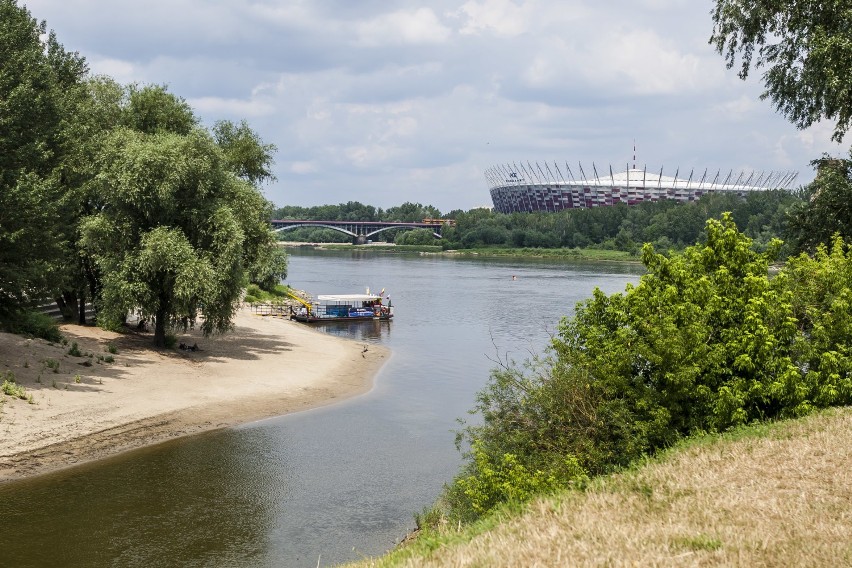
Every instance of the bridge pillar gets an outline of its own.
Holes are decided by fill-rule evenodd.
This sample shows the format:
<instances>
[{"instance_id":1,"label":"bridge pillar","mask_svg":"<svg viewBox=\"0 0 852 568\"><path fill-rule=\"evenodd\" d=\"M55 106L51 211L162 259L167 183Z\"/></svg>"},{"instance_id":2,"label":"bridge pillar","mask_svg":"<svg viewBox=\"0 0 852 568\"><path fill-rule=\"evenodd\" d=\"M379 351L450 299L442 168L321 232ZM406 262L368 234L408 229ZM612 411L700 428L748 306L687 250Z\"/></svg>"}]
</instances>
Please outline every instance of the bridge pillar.
<instances>
[{"instance_id":1,"label":"bridge pillar","mask_svg":"<svg viewBox=\"0 0 852 568\"><path fill-rule=\"evenodd\" d=\"M352 243L356 245L362 245L367 244L367 237L362 235L357 235L352 237Z\"/></svg>"}]
</instances>

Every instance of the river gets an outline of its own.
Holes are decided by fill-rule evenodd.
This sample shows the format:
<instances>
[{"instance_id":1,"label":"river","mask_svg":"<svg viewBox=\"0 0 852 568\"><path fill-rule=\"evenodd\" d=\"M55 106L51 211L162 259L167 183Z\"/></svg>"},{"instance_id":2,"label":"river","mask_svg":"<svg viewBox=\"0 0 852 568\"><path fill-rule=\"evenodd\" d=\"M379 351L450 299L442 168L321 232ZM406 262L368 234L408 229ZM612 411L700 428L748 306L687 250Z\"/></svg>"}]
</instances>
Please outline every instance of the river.
<instances>
[{"instance_id":1,"label":"river","mask_svg":"<svg viewBox=\"0 0 852 568\"><path fill-rule=\"evenodd\" d=\"M413 514L431 504L462 462L453 441L458 418L465 418L497 359L521 361L544 348L560 319L597 287L608 293L622 291L627 283L637 281L642 266L619 263L565 263L530 260L483 260L351 251L331 252L296 250L290 257L288 284L313 293L355 293L386 288L397 312L393 322L326 326L323 331L369 344L384 344L393 351L368 394L334 405L174 441L56 473L0 486L0 528L4 537L0 565L21 567L156 566L318 566L378 555L393 547L414 525Z\"/></svg>"}]
</instances>

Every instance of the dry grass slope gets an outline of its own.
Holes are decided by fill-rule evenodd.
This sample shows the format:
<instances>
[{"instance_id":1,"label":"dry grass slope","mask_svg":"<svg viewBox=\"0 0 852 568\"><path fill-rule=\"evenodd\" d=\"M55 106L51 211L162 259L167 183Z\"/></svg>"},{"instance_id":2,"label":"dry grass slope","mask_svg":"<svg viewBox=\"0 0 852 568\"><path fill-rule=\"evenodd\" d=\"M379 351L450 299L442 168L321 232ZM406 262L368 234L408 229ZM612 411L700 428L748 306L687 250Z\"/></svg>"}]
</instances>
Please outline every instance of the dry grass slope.
<instances>
[{"instance_id":1,"label":"dry grass slope","mask_svg":"<svg viewBox=\"0 0 852 568\"><path fill-rule=\"evenodd\" d=\"M726 566L770 567L775 566L852 566L852 409L845 408L794 421L767 426L759 437L734 435L719 439L702 439L634 470L599 481L583 493L575 492L537 501L521 513L464 543L446 545L420 556L397 555L391 565L451 567L472 566Z\"/></svg>"}]
</instances>

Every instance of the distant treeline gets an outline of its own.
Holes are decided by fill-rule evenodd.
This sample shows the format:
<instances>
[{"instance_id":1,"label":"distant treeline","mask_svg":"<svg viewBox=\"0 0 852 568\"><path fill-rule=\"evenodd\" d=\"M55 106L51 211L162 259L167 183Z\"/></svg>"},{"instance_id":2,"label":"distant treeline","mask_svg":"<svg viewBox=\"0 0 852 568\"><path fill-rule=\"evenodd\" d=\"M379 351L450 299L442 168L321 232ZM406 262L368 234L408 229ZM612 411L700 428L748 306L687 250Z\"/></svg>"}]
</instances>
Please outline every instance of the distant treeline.
<instances>
[{"instance_id":1,"label":"distant treeline","mask_svg":"<svg viewBox=\"0 0 852 568\"><path fill-rule=\"evenodd\" d=\"M455 210L443 215L436 207L408 203L385 210L356 202L312 207L282 207L273 213L277 219L291 218L323 220L419 221L427 218L447 218L456 220L455 227L445 227L440 245L445 249L492 247L527 248L599 248L626 251L637 254L643 243L652 242L658 250L681 249L701 240L707 218L717 218L724 212L731 212L736 225L761 248L773 237L785 238L789 210L803 202L802 194L783 191L751 192L743 196L717 193L705 195L698 202L682 203L666 200L630 206L622 204L610 207L568 210L556 213L524 213L502 214L483 208L466 211ZM348 242L348 235L329 229L296 229L285 232L281 239L310 242ZM376 238L403 244L437 244L430 231L424 229L382 233Z\"/></svg>"}]
</instances>

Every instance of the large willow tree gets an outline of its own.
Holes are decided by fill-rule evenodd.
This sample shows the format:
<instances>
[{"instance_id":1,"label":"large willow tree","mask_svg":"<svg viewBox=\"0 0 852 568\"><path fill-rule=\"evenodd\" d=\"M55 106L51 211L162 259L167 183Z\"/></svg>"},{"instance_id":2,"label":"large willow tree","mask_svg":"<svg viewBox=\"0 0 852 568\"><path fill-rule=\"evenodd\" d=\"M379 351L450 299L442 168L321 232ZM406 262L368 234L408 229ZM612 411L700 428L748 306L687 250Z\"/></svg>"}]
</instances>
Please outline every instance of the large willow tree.
<instances>
[{"instance_id":1,"label":"large willow tree","mask_svg":"<svg viewBox=\"0 0 852 568\"><path fill-rule=\"evenodd\" d=\"M102 325L115 327L128 312L136 310L155 322L155 345L164 347L167 329L177 326L184 327L195 324L197 315L201 316L200 328L206 333L225 330L230 327L241 288L259 262L270 256L275 244L268 225L271 206L251 183L239 178L227 167L222 150L207 131L194 127L186 134L154 129L147 133L129 128L118 128L106 139L99 157L98 174L93 183L102 201L102 210L83 219L81 226L83 248L96 262L103 276L99 320Z\"/></svg>"}]
</instances>

